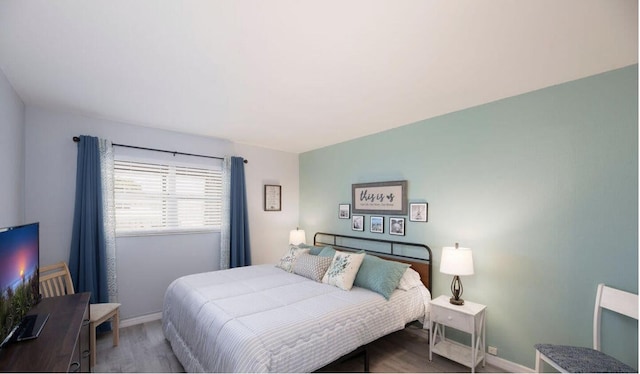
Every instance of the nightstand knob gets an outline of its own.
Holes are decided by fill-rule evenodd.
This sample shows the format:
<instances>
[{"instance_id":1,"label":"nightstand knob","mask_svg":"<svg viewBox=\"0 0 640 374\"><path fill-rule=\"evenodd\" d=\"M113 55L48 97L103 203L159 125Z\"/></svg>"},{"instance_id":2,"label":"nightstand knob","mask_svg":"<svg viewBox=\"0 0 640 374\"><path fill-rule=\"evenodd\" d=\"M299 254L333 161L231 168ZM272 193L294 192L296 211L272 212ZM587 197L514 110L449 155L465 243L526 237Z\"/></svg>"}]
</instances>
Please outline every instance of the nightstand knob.
<instances>
[{"instance_id":1,"label":"nightstand knob","mask_svg":"<svg viewBox=\"0 0 640 374\"><path fill-rule=\"evenodd\" d=\"M452 316L448 316L447 319L450 321L453 319Z\"/></svg>"}]
</instances>

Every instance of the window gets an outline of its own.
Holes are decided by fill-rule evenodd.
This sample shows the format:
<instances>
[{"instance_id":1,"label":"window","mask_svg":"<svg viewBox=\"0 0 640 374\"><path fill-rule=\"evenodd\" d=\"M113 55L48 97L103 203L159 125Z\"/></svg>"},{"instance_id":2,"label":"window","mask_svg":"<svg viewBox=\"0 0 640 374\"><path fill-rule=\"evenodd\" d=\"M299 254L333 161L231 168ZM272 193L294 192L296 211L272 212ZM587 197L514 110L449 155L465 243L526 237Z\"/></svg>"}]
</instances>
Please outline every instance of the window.
<instances>
[{"instance_id":1,"label":"window","mask_svg":"<svg viewBox=\"0 0 640 374\"><path fill-rule=\"evenodd\" d=\"M222 186L222 171L215 168L184 166L126 160L114 160L114 191L116 226L117 236L212 231L219 229L221 220Z\"/></svg>"}]
</instances>

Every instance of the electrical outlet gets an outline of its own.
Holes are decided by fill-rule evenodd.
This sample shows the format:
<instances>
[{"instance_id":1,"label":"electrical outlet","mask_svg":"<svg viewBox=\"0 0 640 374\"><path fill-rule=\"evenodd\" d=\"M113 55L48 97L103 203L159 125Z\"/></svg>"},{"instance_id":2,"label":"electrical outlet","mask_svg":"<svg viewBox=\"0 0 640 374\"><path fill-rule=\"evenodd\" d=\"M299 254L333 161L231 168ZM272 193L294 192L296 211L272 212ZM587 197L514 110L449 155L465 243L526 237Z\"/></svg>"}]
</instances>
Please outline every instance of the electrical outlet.
<instances>
[{"instance_id":1,"label":"electrical outlet","mask_svg":"<svg viewBox=\"0 0 640 374\"><path fill-rule=\"evenodd\" d=\"M489 346L488 348L488 352L489 354L497 356L498 355L498 351L497 347Z\"/></svg>"}]
</instances>

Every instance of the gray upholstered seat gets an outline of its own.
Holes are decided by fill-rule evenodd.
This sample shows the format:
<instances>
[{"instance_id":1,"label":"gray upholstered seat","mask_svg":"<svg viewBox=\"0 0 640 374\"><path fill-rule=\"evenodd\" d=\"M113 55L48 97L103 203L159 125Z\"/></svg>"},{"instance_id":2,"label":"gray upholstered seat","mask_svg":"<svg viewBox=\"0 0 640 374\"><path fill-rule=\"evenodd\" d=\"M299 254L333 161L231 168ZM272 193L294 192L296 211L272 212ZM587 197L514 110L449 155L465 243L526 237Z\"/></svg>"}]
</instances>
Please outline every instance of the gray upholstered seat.
<instances>
[{"instance_id":1,"label":"gray upholstered seat","mask_svg":"<svg viewBox=\"0 0 640 374\"><path fill-rule=\"evenodd\" d=\"M568 372L573 373L590 373L637 372L635 369L616 359L592 348L567 346L565 345L541 344L536 344L535 347L539 352L554 362Z\"/></svg>"}]
</instances>

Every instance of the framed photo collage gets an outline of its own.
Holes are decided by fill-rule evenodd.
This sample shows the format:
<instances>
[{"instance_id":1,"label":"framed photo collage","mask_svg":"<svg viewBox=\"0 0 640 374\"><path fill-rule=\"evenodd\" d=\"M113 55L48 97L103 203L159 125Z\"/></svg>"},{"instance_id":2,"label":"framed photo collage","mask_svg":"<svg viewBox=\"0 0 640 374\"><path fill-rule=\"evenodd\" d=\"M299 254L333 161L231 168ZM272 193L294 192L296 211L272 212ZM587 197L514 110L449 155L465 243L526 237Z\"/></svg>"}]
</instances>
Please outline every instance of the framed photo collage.
<instances>
[{"instance_id":1,"label":"framed photo collage","mask_svg":"<svg viewBox=\"0 0 640 374\"><path fill-rule=\"evenodd\" d=\"M366 227L372 233L395 235L404 236L406 227L406 215L411 222L428 222L428 203L424 202L407 203L407 181L396 181L392 182L361 183L352 185L352 204L344 203L338 205L338 219L351 219L351 230L364 232Z\"/></svg>"}]
</instances>

